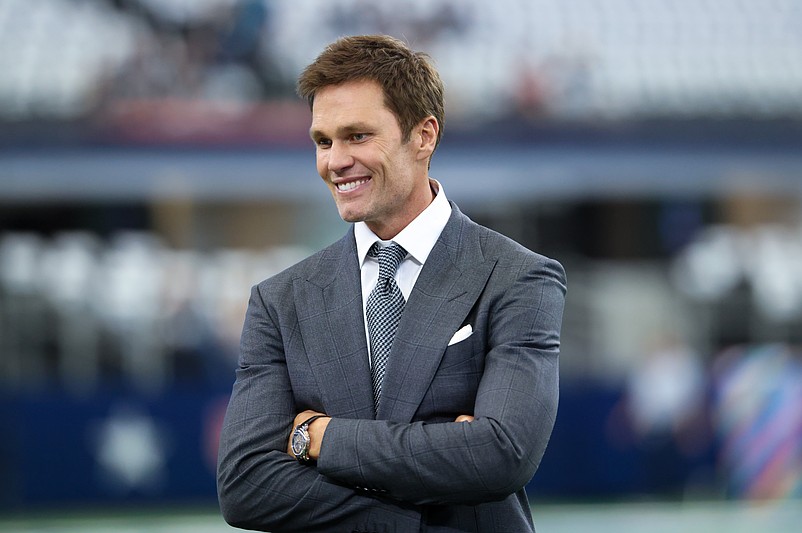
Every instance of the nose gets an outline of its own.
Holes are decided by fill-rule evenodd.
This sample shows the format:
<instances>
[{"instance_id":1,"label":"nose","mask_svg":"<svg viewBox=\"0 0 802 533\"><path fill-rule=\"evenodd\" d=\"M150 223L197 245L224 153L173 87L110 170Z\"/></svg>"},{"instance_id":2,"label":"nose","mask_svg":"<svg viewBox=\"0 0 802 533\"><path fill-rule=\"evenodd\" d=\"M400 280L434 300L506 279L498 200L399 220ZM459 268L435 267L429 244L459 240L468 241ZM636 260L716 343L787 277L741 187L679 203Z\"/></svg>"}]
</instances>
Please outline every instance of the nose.
<instances>
[{"instance_id":1,"label":"nose","mask_svg":"<svg viewBox=\"0 0 802 533\"><path fill-rule=\"evenodd\" d=\"M347 144L342 142L334 141L331 145L328 151L328 171L335 173L339 173L353 165L354 161Z\"/></svg>"}]
</instances>

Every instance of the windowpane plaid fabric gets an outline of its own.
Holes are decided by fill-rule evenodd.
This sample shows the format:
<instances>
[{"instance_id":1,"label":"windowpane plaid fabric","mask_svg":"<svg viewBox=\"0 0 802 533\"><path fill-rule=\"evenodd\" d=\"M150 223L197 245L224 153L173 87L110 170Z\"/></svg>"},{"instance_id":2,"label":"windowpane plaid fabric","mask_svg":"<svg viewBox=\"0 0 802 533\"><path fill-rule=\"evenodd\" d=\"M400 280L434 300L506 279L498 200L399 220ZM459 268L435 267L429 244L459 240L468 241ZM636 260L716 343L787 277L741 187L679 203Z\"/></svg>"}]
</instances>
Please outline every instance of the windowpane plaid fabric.
<instances>
[{"instance_id":1,"label":"windowpane plaid fabric","mask_svg":"<svg viewBox=\"0 0 802 533\"><path fill-rule=\"evenodd\" d=\"M395 242L381 249L378 243L374 243L368 254L373 257L378 257L379 267L378 282L368 298L366 305L366 313L371 346L372 370L372 378L374 397L374 406L377 411L381 395L382 387L387 361L405 303L404 298L394 278L397 268L407 254L406 250Z\"/></svg>"}]
</instances>

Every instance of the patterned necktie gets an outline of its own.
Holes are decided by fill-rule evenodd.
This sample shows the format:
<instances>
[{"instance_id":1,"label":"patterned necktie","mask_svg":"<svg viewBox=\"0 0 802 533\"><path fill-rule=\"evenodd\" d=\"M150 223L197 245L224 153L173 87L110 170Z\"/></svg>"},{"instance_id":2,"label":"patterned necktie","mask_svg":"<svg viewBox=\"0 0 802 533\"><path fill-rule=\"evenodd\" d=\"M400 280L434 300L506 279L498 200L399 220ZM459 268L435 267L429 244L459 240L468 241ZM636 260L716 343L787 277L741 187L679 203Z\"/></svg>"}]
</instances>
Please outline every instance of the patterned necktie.
<instances>
[{"instance_id":1,"label":"patterned necktie","mask_svg":"<svg viewBox=\"0 0 802 533\"><path fill-rule=\"evenodd\" d=\"M373 257L378 257L379 267L378 282L368 298L366 305L366 313L371 346L372 370L372 378L374 397L374 406L377 412L382 390L382 383L389 354L405 303L404 298L394 278L396 270L407 253L400 245L393 243L381 249L376 242L370 249L369 254Z\"/></svg>"}]
</instances>

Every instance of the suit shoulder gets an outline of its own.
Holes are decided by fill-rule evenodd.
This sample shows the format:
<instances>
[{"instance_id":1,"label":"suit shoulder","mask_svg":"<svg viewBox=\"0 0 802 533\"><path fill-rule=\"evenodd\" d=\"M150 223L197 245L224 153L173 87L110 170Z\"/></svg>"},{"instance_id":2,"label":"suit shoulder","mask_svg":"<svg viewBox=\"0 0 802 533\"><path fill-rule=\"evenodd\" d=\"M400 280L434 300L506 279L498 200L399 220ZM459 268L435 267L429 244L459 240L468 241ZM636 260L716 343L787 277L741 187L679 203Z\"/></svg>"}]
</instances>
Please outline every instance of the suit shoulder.
<instances>
[{"instance_id":1,"label":"suit shoulder","mask_svg":"<svg viewBox=\"0 0 802 533\"><path fill-rule=\"evenodd\" d=\"M347 236L342 239L316 252L258 283L257 286L260 292L280 290L287 288L291 288L297 279L305 279L312 273L324 268L324 264L339 256L345 243Z\"/></svg>"},{"instance_id":2,"label":"suit shoulder","mask_svg":"<svg viewBox=\"0 0 802 533\"><path fill-rule=\"evenodd\" d=\"M498 261L497 266L506 271L511 275L516 277L526 273L553 280L564 288L567 284L565 269L559 261L529 249L512 239L496 231L476 223L468 219L471 230L475 232L483 255L486 260L492 259Z\"/></svg>"},{"instance_id":3,"label":"suit shoulder","mask_svg":"<svg viewBox=\"0 0 802 533\"><path fill-rule=\"evenodd\" d=\"M496 231L471 221L477 232L482 250L486 258L495 258L504 259L508 261L516 259L529 264L535 263L542 264L553 263L559 265L559 261L534 251L526 247L514 240Z\"/></svg>"}]
</instances>

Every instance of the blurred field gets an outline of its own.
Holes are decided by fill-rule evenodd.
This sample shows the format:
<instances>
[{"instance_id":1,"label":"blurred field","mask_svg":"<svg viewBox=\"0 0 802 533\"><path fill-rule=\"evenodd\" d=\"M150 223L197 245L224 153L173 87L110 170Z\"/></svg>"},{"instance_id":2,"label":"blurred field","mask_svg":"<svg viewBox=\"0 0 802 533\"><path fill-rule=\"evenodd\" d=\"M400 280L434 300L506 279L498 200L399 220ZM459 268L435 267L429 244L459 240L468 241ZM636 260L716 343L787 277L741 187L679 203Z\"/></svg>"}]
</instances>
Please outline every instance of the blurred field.
<instances>
[{"instance_id":1,"label":"blurred field","mask_svg":"<svg viewBox=\"0 0 802 533\"><path fill-rule=\"evenodd\" d=\"M799 502L754 506L735 503L712 502L708 503L634 503L573 505L562 504L538 505L534 511L538 533L578 533L591 531L595 533L620 532L636 533L640 532L661 533L677 532L686 533L797 533L802 522L802 506ZM241 530L227 526L215 510L186 511L182 510L171 513L119 513L79 514L69 513L23 518L0 518L0 531L7 533L190 533L221 533Z\"/></svg>"}]
</instances>

